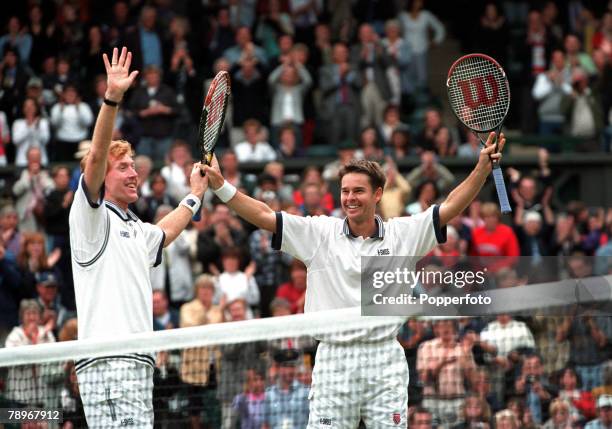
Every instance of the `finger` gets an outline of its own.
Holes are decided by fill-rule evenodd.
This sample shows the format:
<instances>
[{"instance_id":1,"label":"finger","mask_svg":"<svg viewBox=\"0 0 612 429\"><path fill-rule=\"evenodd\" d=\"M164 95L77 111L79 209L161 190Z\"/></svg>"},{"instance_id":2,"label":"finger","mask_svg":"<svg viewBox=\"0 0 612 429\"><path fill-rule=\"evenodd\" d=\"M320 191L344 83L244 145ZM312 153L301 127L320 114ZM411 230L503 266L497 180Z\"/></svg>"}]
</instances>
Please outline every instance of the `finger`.
<instances>
[{"instance_id":1,"label":"finger","mask_svg":"<svg viewBox=\"0 0 612 429\"><path fill-rule=\"evenodd\" d=\"M495 141L495 136L496 136L495 132L491 132L489 135L485 144L488 147L494 145Z\"/></svg>"},{"instance_id":2,"label":"finger","mask_svg":"<svg viewBox=\"0 0 612 429\"><path fill-rule=\"evenodd\" d=\"M113 52L112 56L111 65L113 65L117 64L118 58L118 50L115 46L115 48L113 48Z\"/></svg>"},{"instance_id":3,"label":"finger","mask_svg":"<svg viewBox=\"0 0 612 429\"><path fill-rule=\"evenodd\" d=\"M501 133L498 140L498 151L501 152L502 152L506 142L505 134Z\"/></svg>"},{"instance_id":4,"label":"finger","mask_svg":"<svg viewBox=\"0 0 612 429\"><path fill-rule=\"evenodd\" d=\"M127 56L125 63L125 68L129 69L131 65L132 57L132 53L128 51Z\"/></svg>"},{"instance_id":5,"label":"finger","mask_svg":"<svg viewBox=\"0 0 612 429\"><path fill-rule=\"evenodd\" d=\"M127 48L124 46L121 51L121 54L118 61L118 65L121 67L123 67L125 63L127 54Z\"/></svg>"},{"instance_id":6,"label":"finger","mask_svg":"<svg viewBox=\"0 0 612 429\"><path fill-rule=\"evenodd\" d=\"M104 53L103 56L103 61L107 74L110 70L110 66L111 67L108 57L106 53Z\"/></svg>"},{"instance_id":7,"label":"finger","mask_svg":"<svg viewBox=\"0 0 612 429\"><path fill-rule=\"evenodd\" d=\"M133 71L129 76L130 81L130 85L131 85L139 73L139 71Z\"/></svg>"}]
</instances>

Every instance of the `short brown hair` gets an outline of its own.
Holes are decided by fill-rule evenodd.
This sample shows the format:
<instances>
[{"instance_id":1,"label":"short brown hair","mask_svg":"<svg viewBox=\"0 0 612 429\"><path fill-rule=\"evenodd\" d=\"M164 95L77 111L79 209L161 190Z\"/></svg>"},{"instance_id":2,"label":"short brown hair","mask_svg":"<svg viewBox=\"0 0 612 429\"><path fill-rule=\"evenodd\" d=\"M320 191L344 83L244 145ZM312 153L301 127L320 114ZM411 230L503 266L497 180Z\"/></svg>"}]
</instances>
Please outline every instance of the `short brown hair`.
<instances>
[{"instance_id":1,"label":"short brown hair","mask_svg":"<svg viewBox=\"0 0 612 429\"><path fill-rule=\"evenodd\" d=\"M132 148L130 143L124 140L113 140L109 147L109 155L107 159L107 170L110 168L111 158L118 159L122 157L127 154L134 157L134 152ZM85 172L86 163L91 152L91 148L83 157L80 162L80 166L83 173Z\"/></svg>"},{"instance_id":2,"label":"short brown hair","mask_svg":"<svg viewBox=\"0 0 612 429\"><path fill-rule=\"evenodd\" d=\"M352 160L346 165L342 167L339 173L340 182L346 174L353 173L358 173L367 175L374 191L375 191L379 188L384 188L386 177L380 165L374 161L365 160L359 159L361 160Z\"/></svg>"}]
</instances>

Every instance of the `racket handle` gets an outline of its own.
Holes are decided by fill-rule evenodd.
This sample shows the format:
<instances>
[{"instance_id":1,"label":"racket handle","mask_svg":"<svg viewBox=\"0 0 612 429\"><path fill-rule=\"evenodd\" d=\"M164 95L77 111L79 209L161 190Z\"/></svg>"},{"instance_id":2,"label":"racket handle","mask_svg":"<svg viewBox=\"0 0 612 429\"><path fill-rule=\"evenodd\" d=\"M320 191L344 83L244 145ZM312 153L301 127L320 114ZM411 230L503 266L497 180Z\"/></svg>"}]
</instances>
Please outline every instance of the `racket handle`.
<instances>
[{"instance_id":1,"label":"racket handle","mask_svg":"<svg viewBox=\"0 0 612 429\"><path fill-rule=\"evenodd\" d=\"M501 210L503 214L511 213L512 211L508 198L503 173L498 163L493 163L493 168L492 172L496 189Z\"/></svg>"}]
</instances>

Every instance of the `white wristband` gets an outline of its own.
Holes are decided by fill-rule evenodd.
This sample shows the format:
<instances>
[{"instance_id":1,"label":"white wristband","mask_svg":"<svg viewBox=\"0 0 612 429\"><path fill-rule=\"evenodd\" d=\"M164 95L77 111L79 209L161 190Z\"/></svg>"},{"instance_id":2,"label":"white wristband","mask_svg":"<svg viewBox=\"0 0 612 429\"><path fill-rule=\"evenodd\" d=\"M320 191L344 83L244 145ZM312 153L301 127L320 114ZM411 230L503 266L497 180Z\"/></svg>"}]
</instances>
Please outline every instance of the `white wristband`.
<instances>
[{"instance_id":1,"label":"white wristband","mask_svg":"<svg viewBox=\"0 0 612 429\"><path fill-rule=\"evenodd\" d=\"M193 214L194 216L199 210L201 205L201 201L200 198L193 194L188 194L180 203L180 205L184 206L190 210Z\"/></svg>"},{"instance_id":2,"label":"white wristband","mask_svg":"<svg viewBox=\"0 0 612 429\"><path fill-rule=\"evenodd\" d=\"M234 186L226 180L221 187L213 191L216 196L224 203L226 203L232 199L235 195L237 191L236 187Z\"/></svg>"}]
</instances>

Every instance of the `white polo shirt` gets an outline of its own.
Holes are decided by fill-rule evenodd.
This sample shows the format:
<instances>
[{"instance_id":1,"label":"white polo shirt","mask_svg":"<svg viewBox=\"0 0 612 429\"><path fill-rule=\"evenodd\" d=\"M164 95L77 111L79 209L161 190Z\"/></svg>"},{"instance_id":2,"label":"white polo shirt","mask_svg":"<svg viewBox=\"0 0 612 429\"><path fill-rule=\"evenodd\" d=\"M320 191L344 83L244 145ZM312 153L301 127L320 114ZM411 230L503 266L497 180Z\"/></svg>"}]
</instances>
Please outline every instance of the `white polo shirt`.
<instances>
[{"instance_id":1,"label":"white polo shirt","mask_svg":"<svg viewBox=\"0 0 612 429\"><path fill-rule=\"evenodd\" d=\"M81 176L69 216L72 263L78 318L78 339L95 338L111 338L132 333L148 332L153 330L152 306L152 290L149 273L150 267L158 265L161 261L165 235L160 227L140 221L130 210L126 212L111 202L103 200L104 194L103 186L97 203L90 200L83 174ZM113 357L129 358L153 365L154 361L148 353ZM91 359L77 363L78 371L96 360Z\"/></svg>"},{"instance_id":2,"label":"white polo shirt","mask_svg":"<svg viewBox=\"0 0 612 429\"><path fill-rule=\"evenodd\" d=\"M376 215L377 235L369 238L355 237L349 229L348 220L324 216L302 217L280 212L276 214L276 232L273 237L272 245L274 249L283 251L304 262L307 268L307 285L305 307L305 312L310 312L360 306L361 302L361 256L424 256L439 243L446 241L446 227L440 227L439 206L436 205L417 215L390 219L386 222ZM387 330L383 332L363 332L343 335L341 341L376 341L394 334Z\"/></svg>"}]
</instances>

